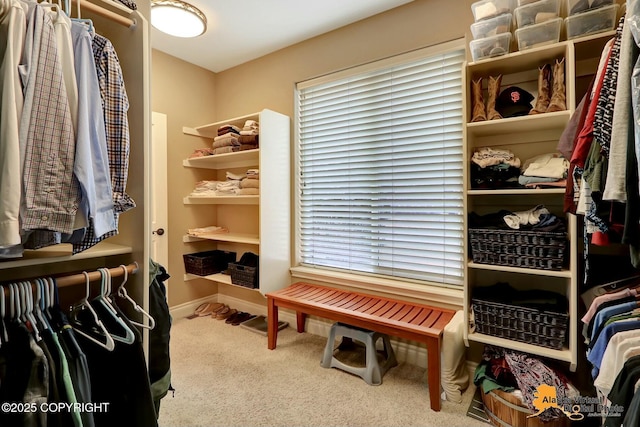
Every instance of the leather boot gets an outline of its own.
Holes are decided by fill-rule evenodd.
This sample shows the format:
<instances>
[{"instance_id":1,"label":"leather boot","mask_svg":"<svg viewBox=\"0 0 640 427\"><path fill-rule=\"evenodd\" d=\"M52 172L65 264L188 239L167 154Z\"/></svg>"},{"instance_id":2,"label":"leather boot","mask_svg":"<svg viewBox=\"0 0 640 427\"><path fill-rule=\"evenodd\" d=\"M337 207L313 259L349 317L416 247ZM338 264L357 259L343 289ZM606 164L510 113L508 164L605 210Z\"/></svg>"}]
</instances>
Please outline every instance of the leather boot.
<instances>
[{"instance_id":1,"label":"leather boot","mask_svg":"<svg viewBox=\"0 0 640 427\"><path fill-rule=\"evenodd\" d=\"M553 70L553 89L550 102L546 112L566 111L565 77L564 69L565 59L559 61L557 59Z\"/></svg>"},{"instance_id":2,"label":"leather boot","mask_svg":"<svg viewBox=\"0 0 640 427\"><path fill-rule=\"evenodd\" d=\"M471 90L472 92L472 117L471 122L475 122L484 121L487 119L485 111L485 107L483 98L482 87L482 77L477 80L472 80Z\"/></svg>"},{"instance_id":3,"label":"leather boot","mask_svg":"<svg viewBox=\"0 0 640 427\"><path fill-rule=\"evenodd\" d=\"M538 114L546 112L550 102L551 88L551 66L548 64L543 65L545 66L539 68L538 85L538 97L535 106L528 114L531 115Z\"/></svg>"},{"instance_id":4,"label":"leather boot","mask_svg":"<svg viewBox=\"0 0 640 427\"><path fill-rule=\"evenodd\" d=\"M502 74L494 78L490 76L488 82L488 98L487 102L486 111L487 119L490 120L502 119L502 117L495 108L497 97L498 99L501 84Z\"/></svg>"}]
</instances>

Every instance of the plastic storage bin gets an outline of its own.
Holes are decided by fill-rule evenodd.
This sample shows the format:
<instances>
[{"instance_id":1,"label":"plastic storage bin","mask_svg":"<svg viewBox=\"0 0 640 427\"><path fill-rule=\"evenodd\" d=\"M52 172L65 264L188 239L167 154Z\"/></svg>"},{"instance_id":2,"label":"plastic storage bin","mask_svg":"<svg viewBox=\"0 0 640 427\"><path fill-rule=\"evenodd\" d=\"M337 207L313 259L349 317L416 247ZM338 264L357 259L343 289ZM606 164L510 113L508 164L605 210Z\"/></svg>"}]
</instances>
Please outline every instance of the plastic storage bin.
<instances>
[{"instance_id":1,"label":"plastic storage bin","mask_svg":"<svg viewBox=\"0 0 640 427\"><path fill-rule=\"evenodd\" d=\"M515 32L519 50L523 50L539 46L555 43L559 41L563 18L556 18L554 19L540 24L532 25L518 29Z\"/></svg>"},{"instance_id":2,"label":"plastic storage bin","mask_svg":"<svg viewBox=\"0 0 640 427\"><path fill-rule=\"evenodd\" d=\"M514 0L483 0L472 3L471 8L476 22L487 19L493 18L499 15L510 13L513 13L513 8Z\"/></svg>"},{"instance_id":3,"label":"plastic storage bin","mask_svg":"<svg viewBox=\"0 0 640 427\"><path fill-rule=\"evenodd\" d=\"M615 3L614 0L566 0L566 16L568 17L580 13L592 11L598 8L612 5Z\"/></svg>"},{"instance_id":4,"label":"plastic storage bin","mask_svg":"<svg viewBox=\"0 0 640 427\"><path fill-rule=\"evenodd\" d=\"M499 34L511 32L511 28L513 17L511 13L500 15L494 18L477 22L471 25L471 31L474 39L478 39L490 37Z\"/></svg>"},{"instance_id":5,"label":"plastic storage bin","mask_svg":"<svg viewBox=\"0 0 640 427\"><path fill-rule=\"evenodd\" d=\"M558 18L560 10L560 0L541 0L530 4L516 8L515 10L516 24L519 29L528 26L543 23Z\"/></svg>"},{"instance_id":6,"label":"plastic storage bin","mask_svg":"<svg viewBox=\"0 0 640 427\"><path fill-rule=\"evenodd\" d=\"M511 33L503 33L492 37L489 37L470 41L470 48L473 60L474 61L478 61L482 59L503 55L509 53L512 35Z\"/></svg>"},{"instance_id":7,"label":"plastic storage bin","mask_svg":"<svg viewBox=\"0 0 640 427\"><path fill-rule=\"evenodd\" d=\"M614 30L617 24L617 14L619 5L615 5L607 6L590 11L570 16L565 19L567 39L571 39L591 34L607 31Z\"/></svg>"}]
</instances>

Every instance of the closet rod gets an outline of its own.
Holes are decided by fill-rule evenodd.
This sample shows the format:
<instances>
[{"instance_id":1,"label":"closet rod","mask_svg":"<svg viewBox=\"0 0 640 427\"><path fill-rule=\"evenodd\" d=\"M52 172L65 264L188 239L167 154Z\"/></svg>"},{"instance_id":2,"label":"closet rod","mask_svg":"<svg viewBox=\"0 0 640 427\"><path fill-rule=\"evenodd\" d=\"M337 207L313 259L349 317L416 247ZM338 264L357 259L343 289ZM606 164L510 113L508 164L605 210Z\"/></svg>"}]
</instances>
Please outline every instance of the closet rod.
<instances>
[{"instance_id":1,"label":"closet rod","mask_svg":"<svg viewBox=\"0 0 640 427\"><path fill-rule=\"evenodd\" d=\"M122 16L114 12L97 5L86 0L72 0L72 2L75 6L80 1L80 8L89 11L113 21L126 27L131 28L135 27L136 23L135 20Z\"/></svg>"},{"instance_id":2,"label":"closet rod","mask_svg":"<svg viewBox=\"0 0 640 427\"><path fill-rule=\"evenodd\" d=\"M83 273L66 276L56 277L55 280L58 287L72 286L86 283L86 277ZM109 272L112 278L115 277L123 276L124 272L121 267L109 268ZM136 261L133 263L125 266L129 275L137 273L139 267ZM90 281L96 281L101 279L100 271L91 271L93 272L88 272Z\"/></svg>"}]
</instances>

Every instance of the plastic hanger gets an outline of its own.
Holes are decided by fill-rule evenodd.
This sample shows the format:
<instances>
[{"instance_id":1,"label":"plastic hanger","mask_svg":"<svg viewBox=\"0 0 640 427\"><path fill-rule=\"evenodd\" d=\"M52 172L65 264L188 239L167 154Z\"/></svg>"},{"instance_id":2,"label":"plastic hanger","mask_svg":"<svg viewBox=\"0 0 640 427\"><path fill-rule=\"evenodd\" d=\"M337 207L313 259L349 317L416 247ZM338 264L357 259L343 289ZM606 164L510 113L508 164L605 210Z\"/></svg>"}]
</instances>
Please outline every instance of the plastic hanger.
<instances>
[{"instance_id":1,"label":"plastic hanger","mask_svg":"<svg viewBox=\"0 0 640 427\"><path fill-rule=\"evenodd\" d=\"M153 329L155 326L155 321L153 317L149 314L140 306L129 296L125 287L124 286L128 279L128 272L126 266L120 265L123 270L123 275L124 279L117 289L117 296L126 300L130 302L136 312L140 313L143 317L148 319L149 324L140 323L129 320L134 325L146 329Z\"/></svg>"},{"instance_id":2,"label":"plastic hanger","mask_svg":"<svg viewBox=\"0 0 640 427\"><path fill-rule=\"evenodd\" d=\"M93 35L95 32L93 23L91 19L85 19L81 18L81 0L77 0L76 4L77 8L77 18L72 18L73 21L85 24L89 25L88 26L89 33ZM69 16L71 16L71 13L69 13Z\"/></svg>"},{"instance_id":3,"label":"plastic hanger","mask_svg":"<svg viewBox=\"0 0 640 427\"><path fill-rule=\"evenodd\" d=\"M35 315L41 326L43 330L51 329L49 323L46 318L43 314L45 294L44 289L44 281L38 277L35 281L36 291L36 297L34 303Z\"/></svg>"},{"instance_id":4,"label":"plastic hanger","mask_svg":"<svg viewBox=\"0 0 640 427\"><path fill-rule=\"evenodd\" d=\"M23 307L22 320L25 324L29 324L30 326L36 342L40 341L41 337L37 321L34 315L33 290L30 282L26 281L22 281L19 285L23 295Z\"/></svg>"},{"instance_id":5,"label":"plastic hanger","mask_svg":"<svg viewBox=\"0 0 640 427\"><path fill-rule=\"evenodd\" d=\"M83 336L87 339L108 350L111 351L115 348L115 341L106 329L88 300L90 291L90 282L88 273L84 272L83 273L86 279L86 296L72 307L69 318L70 324L77 333ZM104 339L104 343L81 329L84 326L77 316L81 310L89 310L93 317L93 319L100 335Z\"/></svg>"},{"instance_id":6,"label":"plastic hanger","mask_svg":"<svg viewBox=\"0 0 640 427\"><path fill-rule=\"evenodd\" d=\"M124 335L119 335L110 331L109 333L114 340L128 344L132 344L135 340L136 336L129 326L126 324L118 314L117 310L113 307L112 303L108 296L108 293L110 288L111 278L109 270L105 268L98 269L101 275L101 288L100 293L93 301L104 307L106 312L124 332Z\"/></svg>"}]
</instances>

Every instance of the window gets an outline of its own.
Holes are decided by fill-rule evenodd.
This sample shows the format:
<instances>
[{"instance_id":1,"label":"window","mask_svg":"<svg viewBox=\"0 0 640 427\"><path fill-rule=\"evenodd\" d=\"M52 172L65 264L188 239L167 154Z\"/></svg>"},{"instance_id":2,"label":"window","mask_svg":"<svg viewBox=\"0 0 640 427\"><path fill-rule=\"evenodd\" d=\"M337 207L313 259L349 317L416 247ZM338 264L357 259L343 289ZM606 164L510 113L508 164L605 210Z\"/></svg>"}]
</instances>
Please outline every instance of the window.
<instances>
[{"instance_id":1,"label":"window","mask_svg":"<svg viewBox=\"0 0 640 427\"><path fill-rule=\"evenodd\" d=\"M462 73L465 50L457 43L455 49L443 46L423 50L297 84L298 248L299 265L445 285L462 285L463 276L463 116Z\"/></svg>"}]
</instances>

